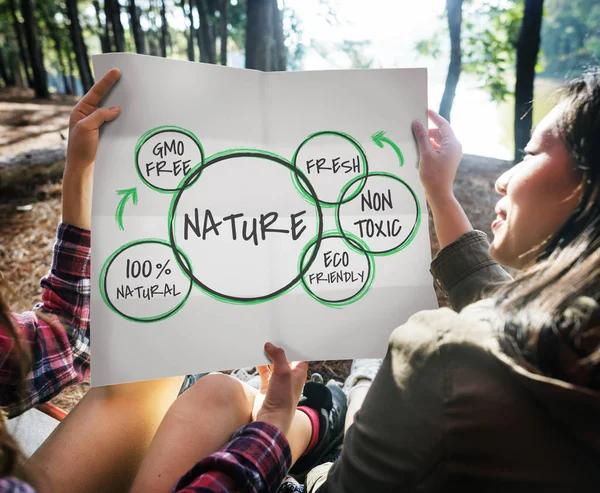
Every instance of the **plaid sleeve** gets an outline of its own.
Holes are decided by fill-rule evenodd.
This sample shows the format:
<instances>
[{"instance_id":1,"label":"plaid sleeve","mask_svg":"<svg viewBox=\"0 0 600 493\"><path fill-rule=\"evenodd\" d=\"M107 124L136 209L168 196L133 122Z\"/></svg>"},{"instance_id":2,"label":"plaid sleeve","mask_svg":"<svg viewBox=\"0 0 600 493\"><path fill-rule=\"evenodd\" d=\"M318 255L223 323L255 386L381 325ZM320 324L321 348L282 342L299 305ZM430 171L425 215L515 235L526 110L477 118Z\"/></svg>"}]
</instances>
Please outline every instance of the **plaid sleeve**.
<instances>
[{"instance_id":1,"label":"plaid sleeve","mask_svg":"<svg viewBox=\"0 0 600 493\"><path fill-rule=\"evenodd\" d=\"M18 361L14 353L14 343L4 327L0 327L0 405L6 409L10 417L16 416L36 405L48 401L68 386L82 382L88 376L90 365L89 328L90 278L90 232L61 222L58 228L51 269L41 281L43 290L42 301L36 304L33 311L11 315L13 322L32 358L32 367L21 387Z\"/></svg>"},{"instance_id":2,"label":"plaid sleeve","mask_svg":"<svg viewBox=\"0 0 600 493\"><path fill-rule=\"evenodd\" d=\"M32 487L25 483L17 479L12 477L6 478L0 478L0 493L35 493L35 491Z\"/></svg>"},{"instance_id":3,"label":"plaid sleeve","mask_svg":"<svg viewBox=\"0 0 600 493\"><path fill-rule=\"evenodd\" d=\"M180 480L173 491L177 493L231 493L235 492L256 493L275 493L285 477L287 472L291 465L291 451L286 438L275 426L262 422L254 422L240 429L223 449L201 460L184 476Z\"/></svg>"}]
</instances>

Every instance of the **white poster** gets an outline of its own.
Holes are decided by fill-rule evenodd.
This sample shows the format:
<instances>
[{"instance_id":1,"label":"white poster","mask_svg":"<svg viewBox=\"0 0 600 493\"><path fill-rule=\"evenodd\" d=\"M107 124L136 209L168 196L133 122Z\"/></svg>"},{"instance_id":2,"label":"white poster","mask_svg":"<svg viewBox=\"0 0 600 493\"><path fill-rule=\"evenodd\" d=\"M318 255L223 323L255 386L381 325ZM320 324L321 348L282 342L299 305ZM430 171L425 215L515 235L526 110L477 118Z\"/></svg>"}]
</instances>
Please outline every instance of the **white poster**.
<instances>
[{"instance_id":1,"label":"white poster","mask_svg":"<svg viewBox=\"0 0 600 493\"><path fill-rule=\"evenodd\" d=\"M425 197L417 175L418 154L410 123L416 118L426 121L427 76L424 69L267 73L129 54L106 54L93 57L96 78L114 67L121 69L121 77L102 105L121 105L120 118L102 127L95 168L93 207L92 320L92 383L102 385L264 364L263 345L267 340L284 347L290 360L314 360L383 357L390 333L414 312L437 307L429 269L430 248Z\"/></svg>"}]
</instances>

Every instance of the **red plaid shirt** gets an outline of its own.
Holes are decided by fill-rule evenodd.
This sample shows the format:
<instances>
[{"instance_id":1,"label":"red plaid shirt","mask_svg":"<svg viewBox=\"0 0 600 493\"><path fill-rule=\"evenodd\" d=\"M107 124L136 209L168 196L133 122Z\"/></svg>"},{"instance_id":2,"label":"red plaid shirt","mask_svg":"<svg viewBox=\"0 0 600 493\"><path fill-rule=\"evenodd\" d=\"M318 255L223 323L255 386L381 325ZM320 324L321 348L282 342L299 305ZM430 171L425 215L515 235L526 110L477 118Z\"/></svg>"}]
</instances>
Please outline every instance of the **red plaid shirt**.
<instances>
[{"instance_id":1,"label":"red plaid shirt","mask_svg":"<svg viewBox=\"0 0 600 493\"><path fill-rule=\"evenodd\" d=\"M254 422L240 429L223 449L201 460L185 475L181 478L173 493L232 493L236 492L253 493L275 493L284 479L291 465L291 451L286 438L277 428L264 422Z\"/></svg>"},{"instance_id":2,"label":"red plaid shirt","mask_svg":"<svg viewBox=\"0 0 600 493\"><path fill-rule=\"evenodd\" d=\"M40 282L43 289L42 301L36 304L33 311L10 315L15 327L32 356L32 369L25 379L24 387L20 387L19 363L14 355L14 342L4 327L0 327L0 405L12 418L39 404L50 400L68 386L79 383L86 379L90 370L89 319L90 289L90 232L62 223L58 226L51 270Z\"/></svg>"},{"instance_id":3,"label":"red plaid shirt","mask_svg":"<svg viewBox=\"0 0 600 493\"><path fill-rule=\"evenodd\" d=\"M276 493L291 465L291 450L285 437L275 426L262 422L254 422L240 429L223 449L201 460L187 473L182 477L172 493ZM0 479L0 493L35 493L34 489L21 481L14 478Z\"/></svg>"}]
</instances>

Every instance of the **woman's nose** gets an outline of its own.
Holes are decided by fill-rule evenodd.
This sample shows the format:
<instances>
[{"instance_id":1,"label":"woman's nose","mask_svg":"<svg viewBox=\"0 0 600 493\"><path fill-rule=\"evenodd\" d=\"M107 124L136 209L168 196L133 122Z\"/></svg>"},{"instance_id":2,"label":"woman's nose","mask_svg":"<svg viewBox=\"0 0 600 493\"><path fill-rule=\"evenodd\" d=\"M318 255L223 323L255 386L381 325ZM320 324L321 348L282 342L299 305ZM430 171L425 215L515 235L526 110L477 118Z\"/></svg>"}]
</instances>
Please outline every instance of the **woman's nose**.
<instances>
[{"instance_id":1,"label":"woman's nose","mask_svg":"<svg viewBox=\"0 0 600 493\"><path fill-rule=\"evenodd\" d=\"M502 174L496 181L495 184L495 188L497 193L504 196L507 192L507 188L510 178L512 174L512 169L511 169Z\"/></svg>"}]
</instances>

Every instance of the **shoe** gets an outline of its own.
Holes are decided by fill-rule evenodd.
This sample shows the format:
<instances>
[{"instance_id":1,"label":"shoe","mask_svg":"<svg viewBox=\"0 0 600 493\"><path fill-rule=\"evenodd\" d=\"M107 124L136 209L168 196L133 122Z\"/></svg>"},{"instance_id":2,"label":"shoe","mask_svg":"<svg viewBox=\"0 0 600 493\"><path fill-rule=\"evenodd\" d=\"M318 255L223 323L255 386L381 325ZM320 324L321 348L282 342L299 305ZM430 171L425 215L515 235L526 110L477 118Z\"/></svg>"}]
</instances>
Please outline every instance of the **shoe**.
<instances>
[{"instance_id":1,"label":"shoe","mask_svg":"<svg viewBox=\"0 0 600 493\"><path fill-rule=\"evenodd\" d=\"M306 406L318 411L320 416L319 437L317 444L309 453L300 457L289 473L301 483L311 469L322 462L324 458L330 456L340 445L343 441L344 435L344 426L347 407L346 395L336 382L330 381L327 385L312 381L305 384L302 397L298 406Z\"/></svg>"},{"instance_id":2,"label":"shoe","mask_svg":"<svg viewBox=\"0 0 600 493\"><path fill-rule=\"evenodd\" d=\"M261 386L261 378L256 369L253 367L251 368L243 368L237 369L232 371L230 375L235 378L259 390Z\"/></svg>"},{"instance_id":3,"label":"shoe","mask_svg":"<svg viewBox=\"0 0 600 493\"><path fill-rule=\"evenodd\" d=\"M349 401L352 392L355 388L367 386L370 386L375 377L382 365L382 359L357 359L352 362L350 374L344 383L343 390Z\"/></svg>"},{"instance_id":4,"label":"shoe","mask_svg":"<svg viewBox=\"0 0 600 493\"><path fill-rule=\"evenodd\" d=\"M202 377L208 374L206 373L200 373L198 374L194 374L186 375L183 382L181 387L180 388L178 395L182 394L192 386Z\"/></svg>"}]
</instances>

